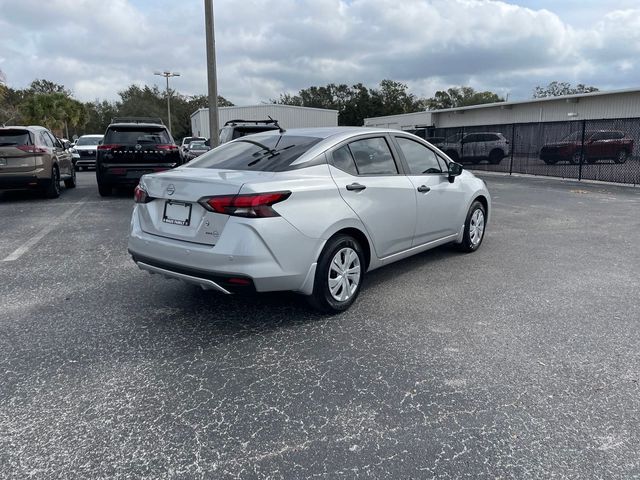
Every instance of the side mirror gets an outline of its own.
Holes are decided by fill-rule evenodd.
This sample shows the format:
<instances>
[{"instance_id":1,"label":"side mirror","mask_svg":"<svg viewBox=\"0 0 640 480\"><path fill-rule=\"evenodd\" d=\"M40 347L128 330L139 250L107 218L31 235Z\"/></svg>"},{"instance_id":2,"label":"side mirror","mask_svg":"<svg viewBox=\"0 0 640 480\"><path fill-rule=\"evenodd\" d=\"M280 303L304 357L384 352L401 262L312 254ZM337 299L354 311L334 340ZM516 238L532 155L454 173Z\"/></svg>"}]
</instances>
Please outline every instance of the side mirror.
<instances>
[{"instance_id":1,"label":"side mirror","mask_svg":"<svg viewBox=\"0 0 640 480\"><path fill-rule=\"evenodd\" d=\"M204 144L208 147L210 147L211 146L210 139L206 139L208 140L205 140Z\"/></svg>"},{"instance_id":2,"label":"side mirror","mask_svg":"<svg viewBox=\"0 0 640 480\"><path fill-rule=\"evenodd\" d=\"M454 182L455 177L461 175L462 171L463 171L463 167L461 164L454 162L450 162L448 166L448 179L450 183Z\"/></svg>"},{"instance_id":3,"label":"side mirror","mask_svg":"<svg viewBox=\"0 0 640 480\"><path fill-rule=\"evenodd\" d=\"M70 149L72 146L71 142L67 141L66 140L63 144L65 150Z\"/></svg>"}]
</instances>

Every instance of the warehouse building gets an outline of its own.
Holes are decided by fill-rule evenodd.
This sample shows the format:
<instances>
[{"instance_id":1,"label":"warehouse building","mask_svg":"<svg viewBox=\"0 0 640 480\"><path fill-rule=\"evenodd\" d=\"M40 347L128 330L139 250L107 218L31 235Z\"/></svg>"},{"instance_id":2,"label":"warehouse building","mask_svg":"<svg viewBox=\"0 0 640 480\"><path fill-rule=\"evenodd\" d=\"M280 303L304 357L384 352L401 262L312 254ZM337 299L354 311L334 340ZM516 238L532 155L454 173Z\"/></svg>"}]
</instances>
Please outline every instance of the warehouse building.
<instances>
[{"instance_id":1,"label":"warehouse building","mask_svg":"<svg viewBox=\"0 0 640 480\"><path fill-rule=\"evenodd\" d=\"M628 89L615 91L591 93L517 101L495 103L380 117L366 118L364 126L392 128L407 130L432 127L441 128L470 127L484 125L497 125L541 122L554 122L580 120L640 118L640 89Z\"/></svg>"},{"instance_id":2,"label":"warehouse building","mask_svg":"<svg viewBox=\"0 0 640 480\"><path fill-rule=\"evenodd\" d=\"M246 120L266 120L269 116L278 121L280 126L287 128L327 127L338 126L338 111L334 110L274 104L262 104L251 106L220 107L218 111L219 124L221 128L226 122L239 119ZM191 116L191 125L192 135L209 138L209 112L208 108L197 109Z\"/></svg>"}]
</instances>

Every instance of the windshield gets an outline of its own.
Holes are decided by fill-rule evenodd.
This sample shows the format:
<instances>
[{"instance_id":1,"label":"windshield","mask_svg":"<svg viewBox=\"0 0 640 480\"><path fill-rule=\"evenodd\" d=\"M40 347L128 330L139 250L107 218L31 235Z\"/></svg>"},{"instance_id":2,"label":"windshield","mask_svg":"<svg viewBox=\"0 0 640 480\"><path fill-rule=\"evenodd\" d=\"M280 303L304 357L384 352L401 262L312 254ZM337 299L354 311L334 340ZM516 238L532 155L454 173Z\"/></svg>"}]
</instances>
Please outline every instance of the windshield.
<instances>
[{"instance_id":1,"label":"windshield","mask_svg":"<svg viewBox=\"0 0 640 480\"><path fill-rule=\"evenodd\" d=\"M189 149L207 149L207 146L206 146L204 141L197 141L189 143Z\"/></svg>"},{"instance_id":2,"label":"windshield","mask_svg":"<svg viewBox=\"0 0 640 480\"><path fill-rule=\"evenodd\" d=\"M248 137L244 137L240 140L224 144L204 154L187 165L188 168L203 168L241 170L266 171L274 172L287 170L291 164L322 139L315 137L280 135L256 135Z\"/></svg>"},{"instance_id":3,"label":"windshield","mask_svg":"<svg viewBox=\"0 0 640 480\"><path fill-rule=\"evenodd\" d=\"M580 141L582 138L582 132L578 131L576 132L574 132L567 136L562 139L561 141Z\"/></svg>"},{"instance_id":4,"label":"windshield","mask_svg":"<svg viewBox=\"0 0 640 480\"><path fill-rule=\"evenodd\" d=\"M99 144L99 142L102 138L102 136L98 137L81 137L77 140L76 145L79 146L94 146Z\"/></svg>"}]
</instances>

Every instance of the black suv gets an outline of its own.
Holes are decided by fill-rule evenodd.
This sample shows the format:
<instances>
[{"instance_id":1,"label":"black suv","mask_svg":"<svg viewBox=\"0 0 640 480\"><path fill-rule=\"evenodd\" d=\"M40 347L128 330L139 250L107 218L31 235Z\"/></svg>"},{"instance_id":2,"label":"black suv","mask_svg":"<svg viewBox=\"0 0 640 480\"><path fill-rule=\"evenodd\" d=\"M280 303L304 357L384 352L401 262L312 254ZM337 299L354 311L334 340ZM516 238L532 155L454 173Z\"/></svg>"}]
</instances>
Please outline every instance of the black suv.
<instances>
[{"instance_id":1,"label":"black suv","mask_svg":"<svg viewBox=\"0 0 640 480\"><path fill-rule=\"evenodd\" d=\"M136 185L142 175L149 173L171 169L181 164L179 150L167 128L160 119L154 118L126 117L128 118L115 118L107 128L102 144L97 146L96 173L99 192L102 197L111 195L113 187L120 185Z\"/></svg>"},{"instance_id":2,"label":"black suv","mask_svg":"<svg viewBox=\"0 0 640 480\"><path fill-rule=\"evenodd\" d=\"M281 130L281 128L276 120L270 118L267 120L231 120L225 123L224 127L220 131L220 144L225 143L244 136L271 130Z\"/></svg>"}]
</instances>

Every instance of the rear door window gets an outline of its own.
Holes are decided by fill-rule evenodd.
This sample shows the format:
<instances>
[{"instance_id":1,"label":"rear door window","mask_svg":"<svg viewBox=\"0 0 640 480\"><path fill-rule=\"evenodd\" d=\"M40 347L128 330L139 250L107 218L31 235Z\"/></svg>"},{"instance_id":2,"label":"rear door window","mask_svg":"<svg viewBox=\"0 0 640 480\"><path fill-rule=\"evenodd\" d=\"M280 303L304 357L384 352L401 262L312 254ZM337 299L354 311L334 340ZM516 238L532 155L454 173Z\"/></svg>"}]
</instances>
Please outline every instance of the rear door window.
<instances>
[{"instance_id":1,"label":"rear door window","mask_svg":"<svg viewBox=\"0 0 640 480\"><path fill-rule=\"evenodd\" d=\"M54 147L53 141L49 135L45 132L41 130L40 135L41 143L46 146L52 148Z\"/></svg>"},{"instance_id":2,"label":"rear door window","mask_svg":"<svg viewBox=\"0 0 640 480\"><path fill-rule=\"evenodd\" d=\"M32 143L30 135L27 130L17 129L0 129L0 147L14 146L31 145Z\"/></svg>"},{"instance_id":3,"label":"rear door window","mask_svg":"<svg viewBox=\"0 0 640 480\"><path fill-rule=\"evenodd\" d=\"M358 171L360 175L393 175L398 173L397 167L395 163L387 142L384 138L379 137L354 141L349 144L349 148L355 161Z\"/></svg>"},{"instance_id":4,"label":"rear door window","mask_svg":"<svg viewBox=\"0 0 640 480\"><path fill-rule=\"evenodd\" d=\"M186 165L187 168L204 168L234 170L244 170L278 172L291 169L291 164L323 139L315 137L286 135L257 135L226 143L204 154Z\"/></svg>"},{"instance_id":5,"label":"rear door window","mask_svg":"<svg viewBox=\"0 0 640 480\"><path fill-rule=\"evenodd\" d=\"M104 143L107 144L115 144L134 145L139 144L143 145L156 144L168 144L172 143L171 139L166 129L161 127L156 128L152 127L119 127L110 127L107 132Z\"/></svg>"},{"instance_id":6,"label":"rear door window","mask_svg":"<svg viewBox=\"0 0 640 480\"><path fill-rule=\"evenodd\" d=\"M358 173L353 157L349 148L347 145L346 145L332 152L332 162L335 167L343 171L352 175L358 175Z\"/></svg>"}]
</instances>

